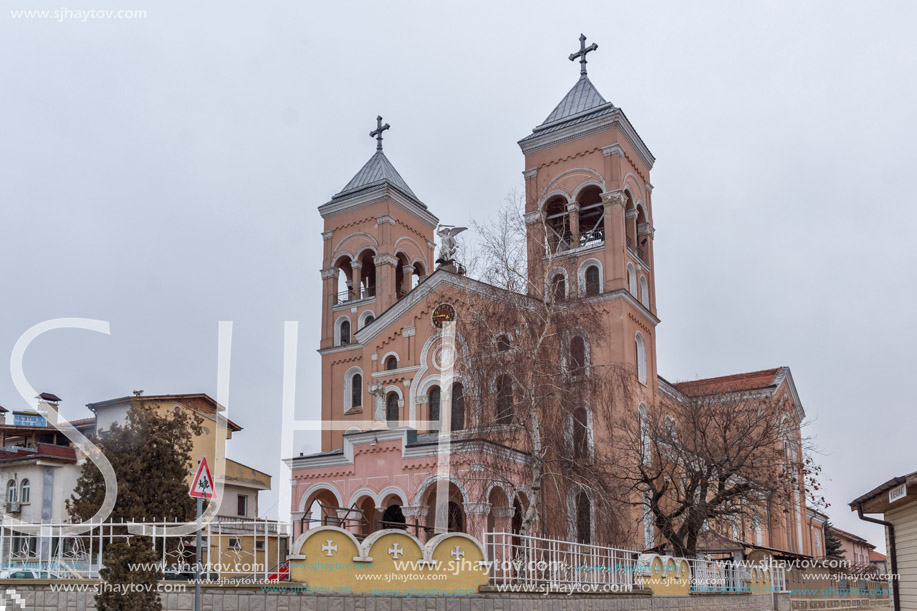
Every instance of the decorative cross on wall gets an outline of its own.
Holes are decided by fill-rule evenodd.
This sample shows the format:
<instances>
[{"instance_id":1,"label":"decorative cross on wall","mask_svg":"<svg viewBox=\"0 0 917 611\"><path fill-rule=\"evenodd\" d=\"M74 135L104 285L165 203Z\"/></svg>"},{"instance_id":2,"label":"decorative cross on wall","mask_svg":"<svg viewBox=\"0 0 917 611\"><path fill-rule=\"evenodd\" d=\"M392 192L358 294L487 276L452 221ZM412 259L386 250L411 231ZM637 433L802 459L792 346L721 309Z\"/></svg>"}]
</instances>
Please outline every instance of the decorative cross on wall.
<instances>
[{"instance_id":1,"label":"decorative cross on wall","mask_svg":"<svg viewBox=\"0 0 917 611\"><path fill-rule=\"evenodd\" d=\"M580 42L580 49L578 52L574 53L569 56L570 61L574 61L576 58L580 58L580 62L581 66L580 71L581 78L587 76L587 71L586 67L587 61L586 57L589 52L597 50L597 44L593 43L587 47L585 44L586 40L585 35L581 34L579 38Z\"/></svg>"},{"instance_id":2,"label":"decorative cross on wall","mask_svg":"<svg viewBox=\"0 0 917 611\"><path fill-rule=\"evenodd\" d=\"M452 557L456 560L460 558L464 558L465 554L464 551L462 551L460 546L456 545L452 551L450 553Z\"/></svg>"},{"instance_id":3,"label":"decorative cross on wall","mask_svg":"<svg viewBox=\"0 0 917 611\"><path fill-rule=\"evenodd\" d=\"M326 553L326 556L331 557L338 549L331 539L328 539L324 545L322 546L321 550Z\"/></svg>"},{"instance_id":4,"label":"decorative cross on wall","mask_svg":"<svg viewBox=\"0 0 917 611\"><path fill-rule=\"evenodd\" d=\"M393 543L391 547L390 547L388 551L389 555L391 555L393 559L399 559L403 554L403 549L398 543Z\"/></svg>"},{"instance_id":5,"label":"decorative cross on wall","mask_svg":"<svg viewBox=\"0 0 917 611\"><path fill-rule=\"evenodd\" d=\"M384 131L390 129L390 125L387 123L383 125L381 116L377 116L377 128L369 133L370 136L377 139L377 151L382 151L382 141L383 137L382 135Z\"/></svg>"}]
</instances>

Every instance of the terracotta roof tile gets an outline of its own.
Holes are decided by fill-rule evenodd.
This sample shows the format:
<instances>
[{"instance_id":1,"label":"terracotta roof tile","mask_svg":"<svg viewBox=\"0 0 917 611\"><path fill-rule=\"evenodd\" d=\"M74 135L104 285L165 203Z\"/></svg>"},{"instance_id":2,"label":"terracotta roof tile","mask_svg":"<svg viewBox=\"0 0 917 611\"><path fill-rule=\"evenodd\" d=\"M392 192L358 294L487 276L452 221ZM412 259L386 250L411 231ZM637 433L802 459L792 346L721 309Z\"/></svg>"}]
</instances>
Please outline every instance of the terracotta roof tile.
<instances>
[{"instance_id":1,"label":"terracotta roof tile","mask_svg":"<svg viewBox=\"0 0 917 611\"><path fill-rule=\"evenodd\" d=\"M690 397L695 397L723 393L746 391L766 388L774 385L777 377L782 368L775 368L764 370L676 383L672 384L677 390Z\"/></svg>"}]
</instances>

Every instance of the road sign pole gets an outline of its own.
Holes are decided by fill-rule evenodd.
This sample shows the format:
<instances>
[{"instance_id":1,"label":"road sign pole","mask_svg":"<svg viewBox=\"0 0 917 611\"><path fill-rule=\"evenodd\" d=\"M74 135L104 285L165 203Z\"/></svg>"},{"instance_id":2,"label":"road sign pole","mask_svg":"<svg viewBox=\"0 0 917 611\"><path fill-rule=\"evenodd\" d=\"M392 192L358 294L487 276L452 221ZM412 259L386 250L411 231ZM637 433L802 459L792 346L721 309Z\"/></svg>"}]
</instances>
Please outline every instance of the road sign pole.
<instances>
[{"instance_id":1,"label":"road sign pole","mask_svg":"<svg viewBox=\"0 0 917 611\"><path fill-rule=\"evenodd\" d=\"M194 611L201 611L201 567L202 557L201 553L202 537L202 498L198 497L196 500L197 510L196 556L195 571L195 588Z\"/></svg>"}]
</instances>

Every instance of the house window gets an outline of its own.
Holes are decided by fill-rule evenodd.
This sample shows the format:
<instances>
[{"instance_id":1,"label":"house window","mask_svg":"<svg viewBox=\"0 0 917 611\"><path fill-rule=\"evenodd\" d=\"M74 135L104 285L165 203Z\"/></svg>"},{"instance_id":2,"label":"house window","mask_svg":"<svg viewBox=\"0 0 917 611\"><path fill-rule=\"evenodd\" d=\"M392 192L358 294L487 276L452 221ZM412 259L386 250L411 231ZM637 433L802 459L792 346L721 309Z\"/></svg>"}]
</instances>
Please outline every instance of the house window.
<instances>
[{"instance_id":1,"label":"house window","mask_svg":"<svg viewBox=\"0 0 917 611\"><path fill-rule=\"evenodd\" d=\"M7 503L17 503L17 483L13 480L9 480L7 487Z\"/></svg>"},{"instance_id":2,"label":"house window","mask_svg":"<svg viewBox=\"0 0 917 611\"><path fill-rule=\"evenodd\" d=\"M642 333L637 332L635 338L636 360L637 377L639 382L646 385L647 374L646 369L646 359L645 342Z\"/></svg>"},{"instance_id":3,"label":"house window","mask_svg":"<svg viewBox=\"0 0 917 611\"><path fill-rule=\"evenodd\" d=\"M232 550L242 550L241 538L228 538L228 548Z\"/></svg>"},{"instance_id":4,"label":"house window","mask_svg":"<svg viewBox=\"0 0 917 611\"><path fill-rule=\"evenodd\" d=\"M389 371L398 369L398 360L396 356L393 355L386 358L385 365L385 369Z\"/></svg>"},{"instance_id":5,"label":"house window","mask_svg":"<svg viewBox=\"0 0 917 611\"><path fill-rule=\"evenodd\" d=\"M586 493L582 491L577 495L575 504L576 534L576 539L577 543L586 544L591 544L591 517L592 513L590 501Z\"/></svg>"},{"instance_id":6,"label":"house window","mask_svg":"<svg viewBox=\"0 0 917 611\"><path fill-rule=\"evenodd\" d=\"M351 388L351 408L360 407L362 406L362 393L363 389L362 374L356 373L351 378L350 382Z\"/></svg>"},{"instance_id":7,"label":"house window","mask_svg":"<svg viewBox=\"0 0 917 611\"><path fill-rule=\"evenodd\" d=\"M451 411L451 429L454 431L463 430L465 427L465 396L463 384L457 383L453 385L453 391Z\"/></svg>"},{"instance_id":8,"label":"house window","mask_svg":"<svg viewBox=\"0 0 917 611\"><path fill-rule=\"evenodd\" d=\"M340 345L349 345L351 340L350 333L350 321L345 319L340 324Z\"/></svg>"},{"instance_id":9,"label":"house window","mask_svg":"<svg viewBox=\"0 0 917 611\"><path fill-rule=\"evenodd\" d=\"M399 398L398 394L394 392L390 392L386 398L386 417L389 427L397 427L399 422Z\"/></svg>"},{"instance_id":10,"label":"house window","mask_svg":"<svg viewBox=\"0 0 917 611\"><path fill-rule=\"evenodd\" d=\"M255 550L258 551L264 551L265 547L265 541L263 540L256 540L255 543Z\"/></svg>"},{"instance_id":11,"label":"house window","mask_svg":"<svg viewBox=\"0 0 917 611\"><path fill-rule=\"evenodd\" d=\"M439 430L441 398L441 390L439 386L432 386L428 393L429 415L429 419L431 422L430 430Z\"/></svg>"},{"instance_id":12,"label":"house window","mask_svg":"<svg viewBox=\"0 0 917 611\"><path fill-rule=\"evenodd\" d=\"M23 479L20 486L20 502L23 504L28 504L30 501L30 481L27 479Z\"/></svg>"},{"instance_id":13,"label":"house window","mask_svg":"<svg viewBox=\"0 0 917 611\"><path fill-rule=\"evenodd\" d=\"M237 495L237 515L245 518L248 514L248 495Z\"/></svg>"},{"instance_id":14,"label":"house window","mask_svg":"<svg viewBox=\"0 0 917 611\"><path fill-rule=\"evenodd\" d=\"M600 294L600 274L598 266L592 265L585 270L585 296L592 296Z\"/></svg>"},{"instance_id":15,"label":"house window","mask_svg":"<svg viewBox=\"0 0 917 611\"><path fill-rule=\"evenodd\" d=\"M586 349L584 339L580 336L574 336L570 342L570 370L575 375L583 374L583 370L586 366Z\"/></svg>"},{"instance_id":16,"label":"house window","mask_svg":"<svg viewBox=\"0 0 917 611\"><path fill-rule=\"evenodd\" d=\"M575 459L583 459L587 458L589 454L588 427L588 416L586 410L581 407L573 411L573 455Z\"/></svg>"},{"instance_id":17,"label":"house window","mask_svg":"<svg viewBox=\"0 0 917 611\"><path fill-rule=\"evenodd\" d=\"M551 297L552 301L557 302L563 301L566 297L566 280L563 274L556 274L553 278L551 284Z\"/></svg>"},{"instance_id":18,"label":"house window","mask_svg":"<svg viewBox=\"0 0 917 611\"><path fill-rule=\"evenodd\" d=\"M505 425L512 424L513 418L513 385L510 376L505 374L498 377L496 383L497 424Z\"/></svg>"}]
</instances>

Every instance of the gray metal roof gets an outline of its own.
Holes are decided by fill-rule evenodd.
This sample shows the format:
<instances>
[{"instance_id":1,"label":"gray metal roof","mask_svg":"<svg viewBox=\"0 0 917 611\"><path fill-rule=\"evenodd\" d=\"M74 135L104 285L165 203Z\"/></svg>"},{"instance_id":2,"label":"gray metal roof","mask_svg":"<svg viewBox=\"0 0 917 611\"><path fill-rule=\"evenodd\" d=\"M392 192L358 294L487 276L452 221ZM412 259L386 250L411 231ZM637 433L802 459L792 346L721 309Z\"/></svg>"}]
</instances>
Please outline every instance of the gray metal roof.
<instances>
[{"instance_id":1,"label":"gray metal roof","mask_svg":"<svg viewBox=\"0 0 917 611\"><path fill-rule=\"evenodd\" d=\"M543 126L561 121L589 110L609 104L597 90L588 77L581 77L542 124Z\"/></svg>"},{"instance_id":2,"label":"gray metal roof","mask_svg":"<svg viewBox=\"0 0 917 611\"><path fill-rule=\"evenodd\" d=\"M382 151L378 150L342 190L333 196L333 200L349 196L365 190L371 189L386 185L393 187L416 202L420 206L427 208L416 196Z\"/></svg>"}]
</instances>

